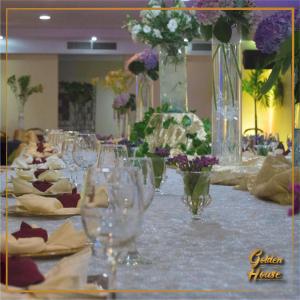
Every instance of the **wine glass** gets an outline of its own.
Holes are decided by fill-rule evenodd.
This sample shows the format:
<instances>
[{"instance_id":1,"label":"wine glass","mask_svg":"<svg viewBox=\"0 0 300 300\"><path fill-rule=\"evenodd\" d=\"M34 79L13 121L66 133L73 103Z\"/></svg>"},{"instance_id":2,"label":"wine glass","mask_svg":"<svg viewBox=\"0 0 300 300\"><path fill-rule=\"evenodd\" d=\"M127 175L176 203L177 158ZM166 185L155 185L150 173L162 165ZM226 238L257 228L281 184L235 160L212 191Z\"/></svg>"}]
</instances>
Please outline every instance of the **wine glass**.
<instances>
[{"instance_id":1,"label":"wine glass","mask_svg":"<svg viewBox=\"0 0 300 300\"><path fill-rule=\"evenodd\" d=\"M56 152L59 154L61 153L61 149L64 138L64 134L63 130L59 129L55 129L50 131L47 138L48 138L48 143L54 148L55 152Z\"/></svg>"},{"instance_id":2,"label":"wine glass","mask_svg":"<svg viewBox=\"0 0 300 300\"><path fill-rule=\"evenodd\" d=\"M77 179L75 175L75 172L77 167L74 161L73 156L73 152L74 142L78 133L72 132L65 132L65 136L64 140L62 144L61 153L60 157L65 163L67 172L69 171L71 181L77 186Z\"/></svg>"},{"instance_id":3,"label":"wine glass","mask_svg":"<svg viewBox=\"0 0 300 300\"><path fill-rule=\"evenodd\" d=\"M79 133L76 137L73 144L72 154L75 164L80 168L80 172L79 177L82 177L84 172L87 168L96 164L97 163L97 159L99 144L100 144L96 137L96 135L92 133ZM81 182L83 181L79 179L80 183Z\"/></svg>"},{"instance_id":4,"label":"wine glass","mask_svg":"<svg viewBox=\"0 0 300 300\"><path fill-rule=\"evenodd\" d=\"M128 158L128 154L127 149L125 145L111 144L102 144L101 143L99 152L97 166L103 168L108 168L116 166L120 164L122 165L122 159L124 158Z\"/></svg>"},{"instance_id":5,"label":"wine glass","mask_svg":"<svg viewBox=\"0 0 300 300\"><path fill-rule=\"evenodd\" d=\"M143 197L143 211L145 212L151 204L155 194L155 184L153 168L152 162L150 158L140 158L136 157L134 158L130 158L123 160L124 165L126 166L138 168L140 171L142 187ZM141 256L137 249L136 240L133 240L130 244L129 249L127 253L124 258L121 258L120 263L130 266L134 266L140 264L150 264L151 261Z\"/></svg>"},{"instance_id":6,"label":"wine glass","mask_svg":"<svg viewBox=\"0 0 300 300\"><path fill-rule=\"evenodd\" d=\"M137 234L141 225L143 206L142 198L139 196L141 187L140 176L136 168L112 168L105 171L101 168L93 167L88 168L85 179L85 185L83 195L81 202L81 213L84 230L93 244L93 256L94 260L102 254L106 259L99 259L99 264L106 262L106 266L102 271L103 277L108 277L108 289L116 289L116 282L117 260L120 250L128 244ZM109 274L104 273L109 271Z\"/></svg>"}]
</instances>

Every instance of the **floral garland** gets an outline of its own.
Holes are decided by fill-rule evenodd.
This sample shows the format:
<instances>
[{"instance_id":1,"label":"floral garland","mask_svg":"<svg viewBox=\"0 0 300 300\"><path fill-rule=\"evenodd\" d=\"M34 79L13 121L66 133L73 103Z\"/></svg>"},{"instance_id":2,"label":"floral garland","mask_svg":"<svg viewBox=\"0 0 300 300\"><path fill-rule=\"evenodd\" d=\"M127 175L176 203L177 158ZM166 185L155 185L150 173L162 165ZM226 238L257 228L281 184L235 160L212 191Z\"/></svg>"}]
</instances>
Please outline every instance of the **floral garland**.
<instances>
[{"instance_id":1,"label":"floral garland","mask_svg":"<svg viewBox=\"0 0 300 300\"><path fill-rule=\"evenodd\" d=\"M176 57L178 56L178 50L186 46L195 38L200 37L199 26L198 20L195 16L195 11L191 10L187 11L179 10L161 10L159 9L167 7L165 0L150 0L147 6L156 10L142 10L140 14L141 20L136 20L128 16L127 22L125 27L127 27L132 36L132 40L149 45L153 48L159 46L165 49L169 56ZM172 7L178 8L185 7L183 0L173 0L173 4Z\"/></svg>"},{"instance_id":2,"label":"floral garland","mask_svg":"<svg viewBox=\"0 0 300 300\"><path fill-rule=\"evenodd\" d=\"M104 81L104 85L109 88L112 89L115 94L119 95L123 93L128 91L130 87L133 82L133 78L131 74L121 69L114 71L110 71L105 77Z\"/></svg>"}]
</instances>

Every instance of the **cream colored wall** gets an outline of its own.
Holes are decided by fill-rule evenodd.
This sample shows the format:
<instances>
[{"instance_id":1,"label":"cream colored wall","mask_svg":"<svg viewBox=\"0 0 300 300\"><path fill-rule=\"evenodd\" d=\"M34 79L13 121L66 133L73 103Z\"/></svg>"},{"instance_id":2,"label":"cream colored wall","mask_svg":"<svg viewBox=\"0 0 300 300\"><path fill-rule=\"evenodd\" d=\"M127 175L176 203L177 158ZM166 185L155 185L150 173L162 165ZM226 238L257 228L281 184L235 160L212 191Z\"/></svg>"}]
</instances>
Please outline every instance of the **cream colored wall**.
<instances>
[{"instance_id":1,"label":"cream colored wall","mask_svg":"<svg viewBox=\"0 0 300 300\"><path fill-rule=\"evenodd\" d=\"M71 55L66 59L61 59L59 65L59 81L72 81L91 82L92 78L99 77L101 81L109 71L118 69L124 66L124 58L118 58L109 60L107 59L103 60L95 59L94 60L90 57L82 58L82 60L76 59L72 60ZM116 123L113 118L113 111L112 106L114 95L112 91L105 87L100 81L97 85L96 96L96 132L105 135L116 134L117 132Z\"/></svg>"},{"instance_id":2,"label":"cream colored wall","mask_svg":"<svg viewBox=\"0 0 300 300\"><path fill-rule=\"evenodd\" d=\"M44 90L42 94L35 94L31 96L25 106L25 128L39 127L40 128L57 128L58 122L58 55L8 55L8 64L7 75L10 76L14 74L18 77L18 76L27 74L31 75L31 84L34 85L41 83L43 86ZM7 118L7 131L10 137L12 137L14 131L18 126L18 122L17 101L10 89L7 89L7 105L6 107L5 94L6 81L5 72L5 68L2 67L1 73L1 84L2 88L1 99L1 117L1 129L5 131L5 114ZM3 57L2 59L2 65L3 67Z\"/></svg>"}]
</instances>

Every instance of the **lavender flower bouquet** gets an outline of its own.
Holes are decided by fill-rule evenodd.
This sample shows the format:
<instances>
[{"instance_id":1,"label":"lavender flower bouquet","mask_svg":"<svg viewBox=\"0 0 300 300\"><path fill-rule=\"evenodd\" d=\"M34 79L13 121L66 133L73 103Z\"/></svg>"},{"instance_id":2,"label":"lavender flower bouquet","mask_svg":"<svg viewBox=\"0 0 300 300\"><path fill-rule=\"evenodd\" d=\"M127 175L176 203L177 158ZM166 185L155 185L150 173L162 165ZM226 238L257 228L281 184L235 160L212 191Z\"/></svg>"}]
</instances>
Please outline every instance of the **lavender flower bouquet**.
<instances>
[{"instance_id":1,"label":"lavender flower bouquet","mask_svg":"<svg viewBox=\"0 0 300 300\"><path fill-rule=\"evenodd\" d=\"M184 194L183 199L185 204L189 209L192 213L193 219L200 219L200 216L204 208L210 204L211 198L209 194L210 180L210 171L213 165L217 164L218 160L214 157L204 156L192 158L190 161L186 155L179 155L169 160L169 163L174 165L179 168L181 174L183 179L185 196Z\"/></svg>"},{"instance_id":2,"label":"lavender flower bouquet","mask_svg":"<svg viewBox=\"0 0 300 300\"><path fill-rule=\"evenodd\" d=\"M155 81L159 79L158 70L159 68L158 57L157 53L154 50L150 49L146 49L140 53L138 53L133 56L128 60L127 64L127 68L130 72L134 74L134 75L145 74L152 80Z\"/></svg>"}]
</instances>

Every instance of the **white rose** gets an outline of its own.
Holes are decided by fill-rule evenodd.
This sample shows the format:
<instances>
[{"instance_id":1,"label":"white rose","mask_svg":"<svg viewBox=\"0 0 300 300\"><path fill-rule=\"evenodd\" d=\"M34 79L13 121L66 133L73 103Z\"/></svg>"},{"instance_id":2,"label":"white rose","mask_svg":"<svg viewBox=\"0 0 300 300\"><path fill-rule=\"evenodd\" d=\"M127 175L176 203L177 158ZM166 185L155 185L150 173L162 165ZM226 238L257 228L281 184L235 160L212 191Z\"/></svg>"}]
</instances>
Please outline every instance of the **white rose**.
<instances>
[{"instance_id":1,"label":"white rose","mask_svg":"<svg viewBox=\"0 0 300 300\"><path fill-rule=\"evenodd\" d=\"M177 21L175 19L171 19L168 24L167 26L170 32L175 32L178 26Z\"/></svg>"},{"instance_id":2,"label":"white rose","mask_svg":"<svg viewBox=\"0 0 300 300\"><path fill-rule=\"evenodd\" d=\"M141 25L137 24L133 26L131 31L133 35L137 35L141 30L142 29Z\"/></svg>"},{"instance_id":3,"label":"white rose","mask_svg":"<svg viewBox=\"0 0 300 300\"><path fill-rule=\"evenodd\" d=\"M155 29L154 28L153 33L156 38L160 38L161 40L162 36L160 31L161 30Z\"/></svg>"},{"instance_id":4,"label":"white rose","mask_svg":"<svg viewBox=\"0 0 300 300\"><path fill-rule=\"evenodd\" d=\"M151 10L151 13L153 17L156 17L160 15L161 11L162 10ZM153 8L160 8L162 7L158 5L154 5Z\"/></svg>"},{"instance_id":5,"label":"white rose","mask_svg":"<svg viewBox=\"0 0 300 300\"><path fill-rule=\"evenodd\" d=\"M146 33L146 34L151 32L151 27L147 25L146 24L143 28L144 33Z\"/></svg>"}]
</instances>

